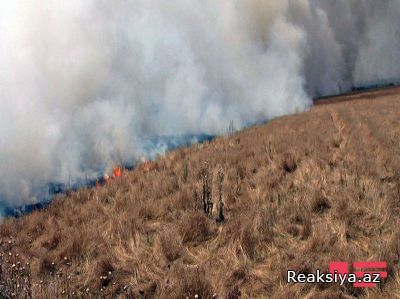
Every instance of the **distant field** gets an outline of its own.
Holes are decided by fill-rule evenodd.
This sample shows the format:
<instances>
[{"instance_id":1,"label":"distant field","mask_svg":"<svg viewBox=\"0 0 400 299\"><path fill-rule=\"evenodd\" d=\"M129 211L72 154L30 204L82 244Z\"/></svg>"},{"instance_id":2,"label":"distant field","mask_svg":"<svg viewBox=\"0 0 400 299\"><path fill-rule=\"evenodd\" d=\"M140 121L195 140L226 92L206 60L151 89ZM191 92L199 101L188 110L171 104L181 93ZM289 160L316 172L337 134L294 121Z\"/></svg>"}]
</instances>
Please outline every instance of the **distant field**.
<instances>
[{"instance_id":1,"label":"distant field","mask_svg":"<svg viewBox=\"0 0 400 299\"><path fill-rule=\"evenodd\" d=\"M350 92L346 94L335 96L328 96L324 97L314 100L314 105L319 105L335 103L359 99L371 99L371 98L375 99L377 98L400 94L400 86L388 86L388 87L357 90Z\"/></svg>"},{"instance_id":2,"label":"distant field","mask_svg":"<svg viewBox=\"0 0 400 299\"><path fill-rule=\"evenodd\" d=\"M88 298L113 298L196 298L263 298L347 298L356 297L391 298L400 296L400 138L400 88L370 90L321 100L308 112L276 119L266 124L206 143L176 150L153 162L148 162L99 188L84 189L54 200L48 208L17 219L8 219L0 227L0 293L10 297L12 292L19 298ZM387 260L389 276L380 286L370 289L362 289L347 285L340 287L336 285L286 284L286 273L288 269L306 273L321 269L327 271L329 262L334 260L350 261ZM222 222L220 196L223 204Z\"/></svg>"}]
</instances>

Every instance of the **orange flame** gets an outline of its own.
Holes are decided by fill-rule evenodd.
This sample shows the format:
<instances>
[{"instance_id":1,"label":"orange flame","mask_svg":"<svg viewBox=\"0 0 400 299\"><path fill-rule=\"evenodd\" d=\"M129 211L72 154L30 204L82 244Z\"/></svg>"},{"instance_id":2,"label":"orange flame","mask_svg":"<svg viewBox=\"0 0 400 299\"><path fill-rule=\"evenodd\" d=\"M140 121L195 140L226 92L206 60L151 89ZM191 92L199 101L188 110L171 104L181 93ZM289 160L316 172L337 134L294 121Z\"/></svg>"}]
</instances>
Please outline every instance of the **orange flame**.
<instances>
[{"instance_id":1,"label":"orange flame","mask_svg":"<svg viewBox=\"0 0 400 299\"><path fill-rule=\"evenodd\" d=\"M122 171L120 167L118 166L119 167L114 167L113 170L113 178L116 178L121 176L122 175Z\"/></svg>"}]
</instances>

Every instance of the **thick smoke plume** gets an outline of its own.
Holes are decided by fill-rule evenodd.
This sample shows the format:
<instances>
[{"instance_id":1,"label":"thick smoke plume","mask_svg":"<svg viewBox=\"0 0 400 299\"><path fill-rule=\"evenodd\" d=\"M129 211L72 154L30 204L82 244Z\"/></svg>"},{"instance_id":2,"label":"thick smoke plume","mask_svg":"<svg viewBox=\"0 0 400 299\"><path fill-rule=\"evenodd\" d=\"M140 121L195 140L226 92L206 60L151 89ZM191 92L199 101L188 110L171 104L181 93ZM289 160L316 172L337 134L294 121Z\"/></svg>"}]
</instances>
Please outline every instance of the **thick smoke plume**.
<instances>
[{"instance_id":1,"label":"thick smoke plume","mask_svg":"<svg viewBox=\"0 0 400 299\"><path fill-rule=\"evenodd\" d=\"M313 97L339 93L360 85L383 82L400 78L400 2L395 0L270 0L114 0L68 0L1 0L0 8L0 205L12 207L40 200L47 182L67 182L93 175L117 163L131 163L143 156L159 152L163 149L150 146L146 140L150 137L205 133L220 134L225 132L231 121L239 128L257 121L304 110L311 105Z\"/></svg>"}]
</instances>

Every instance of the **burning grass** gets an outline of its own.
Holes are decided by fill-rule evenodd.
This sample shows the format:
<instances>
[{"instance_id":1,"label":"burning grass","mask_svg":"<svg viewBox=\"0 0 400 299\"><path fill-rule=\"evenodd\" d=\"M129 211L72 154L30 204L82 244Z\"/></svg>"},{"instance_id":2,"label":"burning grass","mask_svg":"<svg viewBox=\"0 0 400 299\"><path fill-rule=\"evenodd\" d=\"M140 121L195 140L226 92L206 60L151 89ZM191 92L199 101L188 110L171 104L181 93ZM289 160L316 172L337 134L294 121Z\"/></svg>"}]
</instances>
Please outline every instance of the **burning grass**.
<instances>
[{"instance_id":1,"label":"burning grass","mask_svg":"<svg viewBox=\"0 0 400 299\"><path fill-rule=\"evenodd\" d=\"M316 298L377 297L399 296L400 280L398 272L400 256L399 226L400 198L400 124L398 118L400 96L392 93L384 97L317 106L306 113L277 119L265 125L210 142L174 151L153 162L146 162L135 170L114 174L118 179L110 179L105 186L73 192L66 198L57 198L48 208L17 219L8 219L0 227L0 293L7 297L30 298L84 298L88 297L107 298L115 297L126 298L210 298L269 297L273 298L302 297ZM306 272L318 269L326 270L331 260L352 261L361 260L384 260L388 262L389 278L379 287L371 289L356 289L350 286L322 285L287 285L285 281L287 269Z\"/></svg>"}]
</instances>

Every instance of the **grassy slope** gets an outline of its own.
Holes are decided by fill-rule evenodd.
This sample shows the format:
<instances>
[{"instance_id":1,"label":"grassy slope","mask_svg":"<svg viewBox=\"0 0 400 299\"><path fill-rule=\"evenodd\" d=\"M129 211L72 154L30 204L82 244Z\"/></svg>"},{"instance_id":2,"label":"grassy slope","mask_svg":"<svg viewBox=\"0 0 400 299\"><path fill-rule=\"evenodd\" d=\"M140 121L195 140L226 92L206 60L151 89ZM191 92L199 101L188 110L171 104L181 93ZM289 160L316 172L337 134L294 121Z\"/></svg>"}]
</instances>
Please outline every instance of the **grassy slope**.
<instances>
[{"instance_id":1,"label":"grassy slope","mask_svg":"<svg viewBox=\"0 0 400 299\"><path fill-rule=\"evenodd\" d=\"M239 292L244 297L288 297L329 298L364 295L374 297L400 296L400 277L397 270L400 256L399 214L400 210L400 92L387 92L375 98L373 93L365 94L352 101L316 106L306 113L276 119L266 125L251 128L227 138L220 137L213 142L178 150L130 172L99 189L84 190L56 200L46 210L35 212L19 219L10 219L1 225L0 232L3 268L10 267L9 251L15 260L30 261L33 294L37 297L54 297L63 290L71 294L97 294L103 285L103 294L120 293L139 294L140 289L145 297L183 298L197 294L206 299L212 296L236 298ZM330 260L354 261L359 260L388 260L390 277L382 287L368 290L330 285L289 285L285 283L286 270L291 269L311 273L317 268L326 270ZM206 161L213 178L214 202L218 195L217 170L222 169L225 176L222 190L226 221L220 225L213 219L206 218L195 196L201 189L201 172ZM185 163L189 175L184 179Z\"/></svg>"}]
</instances>

